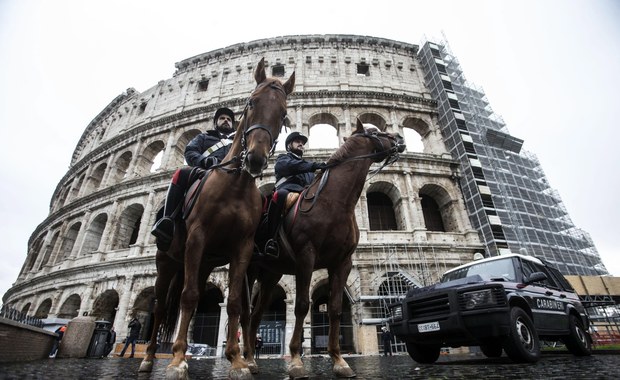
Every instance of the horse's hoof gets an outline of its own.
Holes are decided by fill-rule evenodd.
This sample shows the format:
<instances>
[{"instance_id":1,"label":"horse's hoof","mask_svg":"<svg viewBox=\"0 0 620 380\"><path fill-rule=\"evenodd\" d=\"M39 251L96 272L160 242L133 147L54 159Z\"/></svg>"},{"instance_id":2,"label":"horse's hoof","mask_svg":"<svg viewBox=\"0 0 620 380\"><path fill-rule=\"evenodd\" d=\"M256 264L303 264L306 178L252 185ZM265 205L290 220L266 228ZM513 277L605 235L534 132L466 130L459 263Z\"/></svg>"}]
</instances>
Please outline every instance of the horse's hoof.
<instances>
[{"instance_id":1,"label":"horse's hoof","mask_svg":"<svg viewBox=\"0 0 620 380\"><path fill-rule=\"evenodd\" d=\"M253 379L250 369L246 368L239 368L237 369L230 369L229 374L229 379L236 380L249 380Z\"/></svg>"},{"instance_id":2,"label":"horse's hoof","mask_svg":"<svg viewBox=\"0 0 620 380\"><path fill-rule=\"evenodd\" d=\"M152 372L153 365L153 361L149 361L143 360L140 365L139 370L139 372Z\"/></svg>"},{"instance_id":3,"label":"horse's hoof","mask_svg":"<svg viewBox=\"0 0 620 380\"><path fill-rule=\"evenodd\" d=\"M257 364L254 362L250 362L252 363L248 363L248 367L250 371L252 374L256 374L260 372L259 371Z\"/></svg>"},{"instance_id":4,"label":"horse's hoof","mask_svg":"<svg viewBox=\"0 0 620 380\"><path fill-rule=\"evenodd\" d=\"M345 366L335 365L333 369L334 374L338 377L341 378L352 378L356 377L356 375L349 366Z\"/></svg>"},{"instance_id":5,"label":"horse's hoof","mask_svg":"<svg viewBox=\"0 0 620 380\"><path fill-rule=\"evenodd\" d=\"M304 367L302 366L291 366L288 371L289 375L289 378L295 380L308 379L309 377Z\"/></svg>"},{"instance_id":6,"label":"horse's hoof","mask_svg":"<svg viewBox=\"0 0 620 380\"><path fill-rule=\"evenodd\" d=\"M188 372L188 366L187 362L183 361L182 363L176 366L169 365L166 369L166 380L185 380L189 379Z\"/></svg>"}]
</instances>

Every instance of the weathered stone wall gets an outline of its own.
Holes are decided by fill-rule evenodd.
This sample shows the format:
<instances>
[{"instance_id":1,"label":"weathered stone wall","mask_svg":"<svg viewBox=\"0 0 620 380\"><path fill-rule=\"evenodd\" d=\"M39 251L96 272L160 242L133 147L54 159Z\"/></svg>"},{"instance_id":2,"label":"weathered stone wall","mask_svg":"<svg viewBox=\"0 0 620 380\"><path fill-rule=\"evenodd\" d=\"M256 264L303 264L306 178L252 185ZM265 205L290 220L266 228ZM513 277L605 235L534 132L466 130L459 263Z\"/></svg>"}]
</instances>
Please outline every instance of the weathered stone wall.
<instances>
[{"instance_id":1,"label":"weathered stone wall","mask_svg":"<svg viewBox=\"0 0 620 380\"><path fill-rule=\"evenodd\" d=\"M47 358L51 350L56 337L55 333L39 328L23 324L4 318L0 318L0 363L9 362L27 361Z\"/></svg>"}]
</instances>

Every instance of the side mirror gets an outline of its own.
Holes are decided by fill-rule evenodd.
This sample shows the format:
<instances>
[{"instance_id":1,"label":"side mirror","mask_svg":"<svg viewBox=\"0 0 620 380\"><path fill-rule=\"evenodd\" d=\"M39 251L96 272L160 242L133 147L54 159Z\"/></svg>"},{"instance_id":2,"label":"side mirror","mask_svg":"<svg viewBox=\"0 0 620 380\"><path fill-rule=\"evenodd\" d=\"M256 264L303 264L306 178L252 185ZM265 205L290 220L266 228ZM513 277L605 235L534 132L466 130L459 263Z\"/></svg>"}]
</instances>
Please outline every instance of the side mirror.
<instances>
[{"instance_id":1,"label":"side mirror","mask_svg":"<svg viewBox=\"0 0 620 380\"><path fill-rule=\"evenodd\" d=\"M545 273L541 272L535 272L526 278L526 279L524 283L526 284L530 284L535 282L539 282L543 281L547 279L547 275Z\"/></svg>"}]
</instances>

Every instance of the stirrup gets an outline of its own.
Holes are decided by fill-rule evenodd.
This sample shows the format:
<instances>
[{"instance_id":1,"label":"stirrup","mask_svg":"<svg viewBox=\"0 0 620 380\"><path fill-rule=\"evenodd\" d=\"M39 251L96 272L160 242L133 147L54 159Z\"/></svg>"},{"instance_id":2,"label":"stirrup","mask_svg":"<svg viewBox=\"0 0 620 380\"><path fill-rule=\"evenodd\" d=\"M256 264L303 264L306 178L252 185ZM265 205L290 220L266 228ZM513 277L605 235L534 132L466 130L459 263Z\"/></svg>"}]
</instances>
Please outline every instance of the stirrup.
<instances>
[{"instance_id":1,"label":"stirrup","mask_svg":"<svg viewBox=\"0 0 620 380\"><path fill-rule=\"evenodd\" d=\"M269 239L265 245L264 252L266 256L269 256L274 258L278 258L279 256L279 247L278 242L274 239Z\"/></svg>"},{"instance_id":2,"label":"stirrup","mask_svg":"<svg viewBox=\"0 0 620 380\"><path fill-rule=\"evenodd\" d=\"M156 238L156 245L160 251L166 251L169 249L172 242L174 231L174 221L169 217L163 217L155 224L151 232Z\"/></svg>"}]
</instances>

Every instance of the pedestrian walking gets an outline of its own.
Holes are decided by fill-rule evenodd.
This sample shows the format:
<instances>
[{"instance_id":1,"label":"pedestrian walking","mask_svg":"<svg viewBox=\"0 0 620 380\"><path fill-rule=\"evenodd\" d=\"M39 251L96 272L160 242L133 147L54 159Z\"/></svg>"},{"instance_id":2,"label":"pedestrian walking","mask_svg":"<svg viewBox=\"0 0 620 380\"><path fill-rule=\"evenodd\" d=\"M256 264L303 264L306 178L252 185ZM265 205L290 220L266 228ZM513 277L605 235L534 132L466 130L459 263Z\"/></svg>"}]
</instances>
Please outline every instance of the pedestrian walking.
<instances>
[{"instance_id":1,"label":"pedestrian walking","mask_svg":"<svg viewBox=\"0 0 620 380\"><path fill-rule=\"evenodd\" d=\"M263 343L262 338L260 334L257 334L256 338L255 347L255 357L256 359L260 358L260 353L262 346L263 348Z\"/></svg>"},{"instance_id":2,"label":"pedestrian walking","mask_svg":"<svg viewBox=\"0 0 620 380\"><path fill-rule=\"evenodd\" d=\"M133 358L135 353L135 347L141 328L141 324L135 316L128 325L129 333L126 339L125 344L119 356L123 357L130 343L132 347L131 352L129 358Z\"/></svg>"},{"instance_id":3,"label":"pedestrian walking","mask_svg":"<svg viewBox=\"0 0 620 380\"><path fill-rule=\"evenodd\" d=\"M55 358L56 355L60 344L64 335L65 330L66 332L67 325L64 325L55 330L55 332L57 336L54 342L52 349L49 354L49 357L51 357Z\"/></svg>"},{"instance_id":4,"label":"pedestrian walking","mask_svg":"<svg viewBox=\"0 0 620 380\"><path fill-rule=\"evenodd\" d=\"M390 331L384 326L382 329L381 339L383 343L384 352L384 356L392 356L392 350L391 346L392 340L392 335Z\"/></svg>"}]
</instances>

